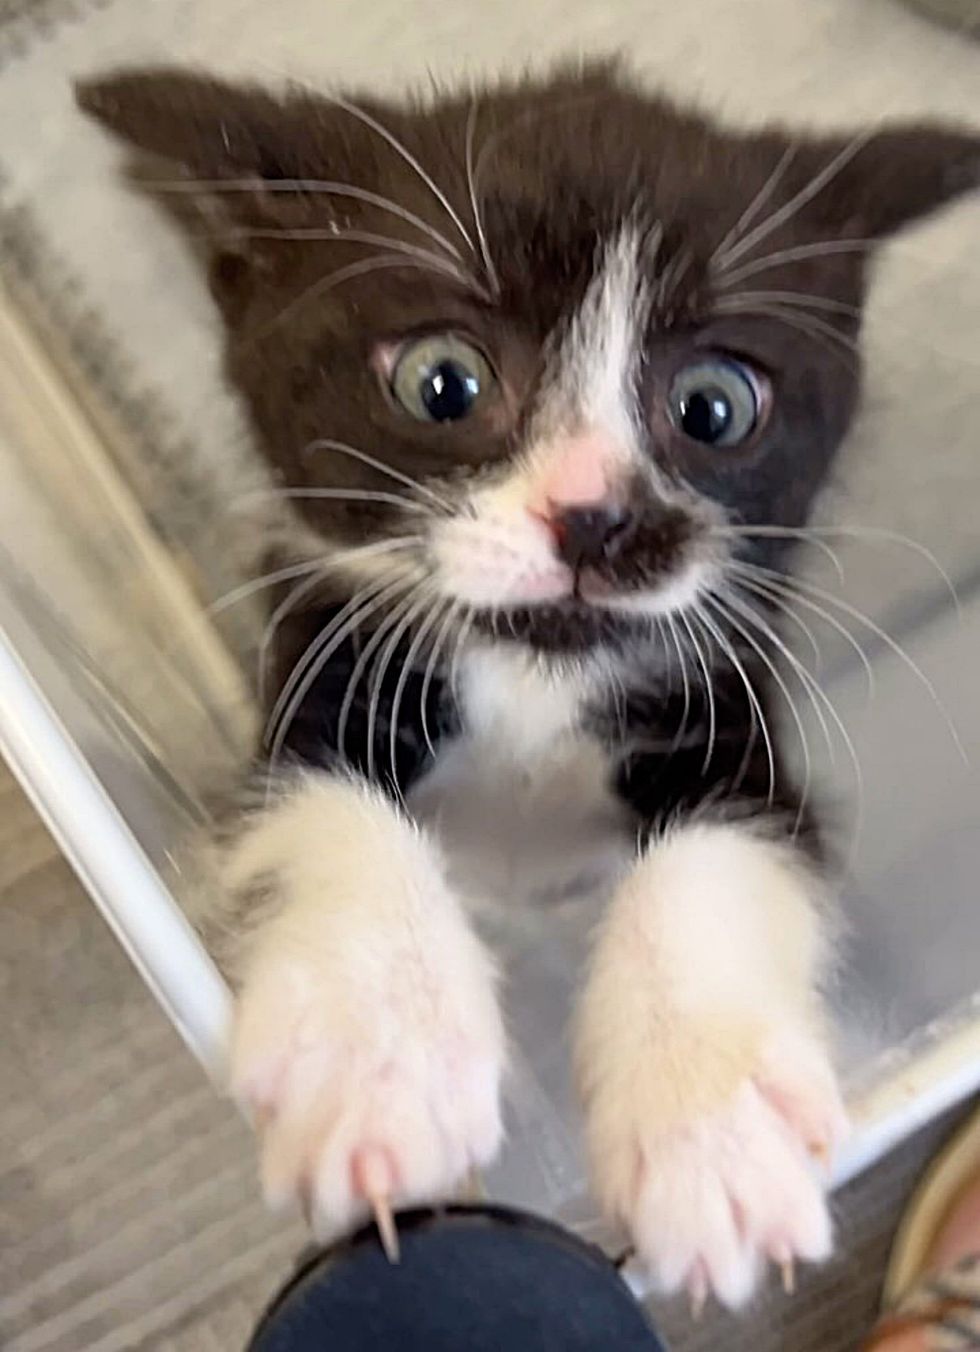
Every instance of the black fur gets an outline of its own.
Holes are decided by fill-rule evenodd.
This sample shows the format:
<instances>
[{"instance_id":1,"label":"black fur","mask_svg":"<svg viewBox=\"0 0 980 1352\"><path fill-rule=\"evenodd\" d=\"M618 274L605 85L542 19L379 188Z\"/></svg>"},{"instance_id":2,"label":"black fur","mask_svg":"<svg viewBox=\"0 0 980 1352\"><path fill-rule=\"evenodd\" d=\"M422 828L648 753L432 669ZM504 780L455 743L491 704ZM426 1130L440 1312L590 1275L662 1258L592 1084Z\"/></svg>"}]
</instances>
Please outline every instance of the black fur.
<instances>
[{"instance_id":1,"label":"black fur","mask_svg":"<svg viewBox=\"0 0 980 1352\"><path fill-rule=\"evenodd\" d=\"M422 665L411 668L400 693L396 688L411 639L410 634L397 645L390 660L380 673L376 662L367 662L359 679L353 682L364 642L349 636L319 669L284 734L282 761L333 769L346 769L373 779L395 799L404 795L431 764L430 742L436 750L460 730L443 676L437 675L426 684ZM337 605L308 614L303 629L311 641L335 619L342 607ZM396 694L399 702L394 761L392 765L390 737ZM340 716L349 693L349 710L341 740Z\"/></svg>"}]
</instances>

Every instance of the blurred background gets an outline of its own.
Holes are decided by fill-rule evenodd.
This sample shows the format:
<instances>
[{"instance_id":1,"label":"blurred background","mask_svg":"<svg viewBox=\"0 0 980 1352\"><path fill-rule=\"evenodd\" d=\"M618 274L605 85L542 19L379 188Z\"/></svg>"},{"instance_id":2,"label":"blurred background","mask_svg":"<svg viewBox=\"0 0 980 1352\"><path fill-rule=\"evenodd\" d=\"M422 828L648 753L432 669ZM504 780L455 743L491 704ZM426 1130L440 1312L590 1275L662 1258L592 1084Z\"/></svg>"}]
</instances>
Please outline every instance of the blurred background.
<instances>
[{"instance_id":1,"label":"blurred background","mask_svg":"<svg viewBox=\"0 0 980 1352\"><path fill-rule=\"evenodd\" d=\"M742 125L776 118L822 129L902 116L980 122L980 18L976 0L508 0L355 4L326 0L0 0L0 621L160 871L180 895L176 845L183 830L205 818L207 793L235 775L253 736L252 667L258 612L248 598L215 614L211 605L248 577L238 506L260 476L239 410L220 381L218 324L192 258L166 219L120 181L118 152L72 107L71 79L119 64L187 62L276 84L289 78L382 91L545 66L557 56L625 51L647 82ZM0 769L0 1240L0 1343L8 1352L236 1349L303 1242L299 1225L267 1216L257 1196L250 1139L156 1008L16 787ZM980 754L976 685L980 661L980 433L980 207L974 199L899 239L879 259L867 317L867 398L817 521L881 529L879 539L843 541L844 586L818 557L812 576L895 635L930 679L968 753ZM930 694L874 630L855 623L875 669L877 696L868 703L857 658L831 627L821 632L821 675L854 739L863 768L863 822L848 890L848 967L836 997L851 1092L916 1096L923 1085L901 1078L918 1057L979 1028L980 795ZM940 1117L840 1195L842 1251L792 1302L772 1292L740 1323L660 1311L676 1347L844 1352L871 1318L890 1231L905 1193L949 1121ZM494 1190L582 1220L577 1148L559 1061L569 973L556 959L550 972L532 969L516 995L530 1059L522 1122ZM856 814L854 772L842 747L822 771L845 822ZM957 587L960 615L937 568L883 534L905 535L928 547ZM582 917L560 916L556 954L576 952Z\"/></svg>"}]
</instances>

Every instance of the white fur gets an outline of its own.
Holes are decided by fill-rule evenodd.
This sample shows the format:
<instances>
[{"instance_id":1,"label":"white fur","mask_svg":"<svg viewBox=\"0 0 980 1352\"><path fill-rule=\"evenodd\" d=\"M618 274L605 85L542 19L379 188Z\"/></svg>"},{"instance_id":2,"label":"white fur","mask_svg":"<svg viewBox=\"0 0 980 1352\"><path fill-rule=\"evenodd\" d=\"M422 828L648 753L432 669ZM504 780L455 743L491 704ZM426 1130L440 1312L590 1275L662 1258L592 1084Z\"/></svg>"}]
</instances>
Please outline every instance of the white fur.
<instances>
[{"instance_id":1,"label":"white fur","mask_svg":"<svg viewBox=\"0 0 980 1352\"><path fill-rule=\"evenodd\" d=\"M658 584L654 591L646 590L590 598L590 602L596 607L631 615L665 615L677 613L694 604L702 594L718 580L719 566L717 558L705 548L674 576Z\"/></svg>"},{"instance_id":2,"label":"white fur","mask_svg":"<svg viewBox=\"0 0 980 1352\"><path fill-rule=\"evenodd\" d=\"M518 650L480 643L460 662L458 694L463 730L410 795L410 809L436 831L467 904L492 915L495 931L504 908L512 918L548 927L555 919L541 907L550 900L594 890L631 855L632 831L624 804L611 792L608 753L582 726L584 705L602 684L602 672L561 672Z\"/></svg>"},{"instance_id":3,"label":"white fur","mask_svg":"<svg viewBox=\"0 0 980 1352\"><path fill-rule=\"evenodd\" d=\"M537 662L527 651L480 644L467 655L461 669L460 705L468 732L485 744L488 753L529 766L543 754L555 755L567 734L578 735L584 702L596 683L582 672L563 673Z\"/></svg>"},{"instance_id":4,"label":"white fur","mask_svg":"<svg viewBox=\"0 0 980 1352\"><path fill-rule=\"evenodd\" d=\"M611 242L554 359L528 446L501 477L476 489L468 498L468 512L432 528L432 551L440 587L447 595L478 605L535 604L570 596L574 580L572 571L557 559L550 534L534 510L543 502L542 486L557 474L569 441L583 435L593 438L603 463L600 476L615 484L629 468L642 464L634 389L642 326L648 303L638 260L640 240L637 230L626 228Z\"/></svg>"},{"instance_id":5,"label":"white fur","mask_svg":"<svg viewBox=\"0 0 980 1352\"><path fill-rule=\"evenodd\" d=\"M542 523L528 514L524 498L525 486L517 473L498 491L473 496L473 511L436 524L432 530L431 549L439 588L449 596L472 605L485 607L532 604L569 597L573 583L573 572L556 558L550 535Z\"/></svg>"},{"instance_id":6,"label":"white fur","mask_svg":"<svg viewBox=\"0 0 980 1352\"><path fill-rule=\"evenodd\" d=\"M271 888L275 903L250 938L238 964L242 981L232 1055L232 1089L253 1110L262 1135L262 1175L271 1202L304 1201L321 1237L347 1227L366 1211L362 1174L368 1169L398 1205L446 1197L470 1169L490 1161L502 1140L498 1096L504 1057L504 1036L496 999L494 969L445 882L440 854L430 840L377 794L332 777L309 773L245 833L228 860L228 886Z\"/></svg>"},{"instance_id":7,"label":"white fur","mask_svg":"<svg viewBox=\"0 0 980 1352\"><path fill-rule=\"evenodd\" d=\"M743 825L690 823L654 844L616 894L601 927L579 1017L576 1054L595 1189L608 1214L626 1226L660 1290L712 1290L732 1306L749 1296L763 1260L820 1259L830 1250L830 1223L811 1155L831 1149L844 1127L843 1111L829 1062L816 986L826 953L817 904L818 886L792 847L759 837Z\"/></svg>"},{"instance_id":8,"label":"white fur","mask_svg":"<svg viewBox=\"0 0 980 1352\"><path fill-rule=\"evenodd\" d=\"M650 299L640 265L641 235L634 226L626 226L606 247L603 259L571 324L555 362L556 375L539 418L542 440L583 427L598 429L618 447L624 462L638 456L641 439L638 431L635 386L642 348L643 329L649 312Z\"/></svg>"}]
</instances>

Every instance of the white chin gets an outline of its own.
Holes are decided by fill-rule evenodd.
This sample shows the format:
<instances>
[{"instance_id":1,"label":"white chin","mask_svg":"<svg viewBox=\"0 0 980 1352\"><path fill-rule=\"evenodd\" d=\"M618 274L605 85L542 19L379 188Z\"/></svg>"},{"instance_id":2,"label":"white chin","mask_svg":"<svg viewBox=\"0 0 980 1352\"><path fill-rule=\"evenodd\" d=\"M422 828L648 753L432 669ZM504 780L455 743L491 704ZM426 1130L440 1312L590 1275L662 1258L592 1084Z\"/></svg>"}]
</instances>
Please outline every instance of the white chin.
<instances>
[{"instance_id":1,"label":"white chin","mask_svg":"<svg viewBox=\"0 0 980 1352\"><path fill-rule=\"evenodd\" d=\"M706 581L706 568L700 564L692 564L675 576L668 579L655 588L630 592L592 595L587 587L583 588L582 599L595 608L628 615L655 617L681 611L697 601Z\"/></svg>"},{"instance_id":2,"label":"white chin","mask_svg":"<svg viewBox=\"0 0 980 1352\"><path fill-rule=\"evenodd\" d=\"M566 575L542 575L530 579L522 578L519 583L506 586L495 585L491 577L455 579L448 589L454 599L479 608L519 609L545 605L555 605L572 598L572 580Z\"/></svg>"}]
</instances>

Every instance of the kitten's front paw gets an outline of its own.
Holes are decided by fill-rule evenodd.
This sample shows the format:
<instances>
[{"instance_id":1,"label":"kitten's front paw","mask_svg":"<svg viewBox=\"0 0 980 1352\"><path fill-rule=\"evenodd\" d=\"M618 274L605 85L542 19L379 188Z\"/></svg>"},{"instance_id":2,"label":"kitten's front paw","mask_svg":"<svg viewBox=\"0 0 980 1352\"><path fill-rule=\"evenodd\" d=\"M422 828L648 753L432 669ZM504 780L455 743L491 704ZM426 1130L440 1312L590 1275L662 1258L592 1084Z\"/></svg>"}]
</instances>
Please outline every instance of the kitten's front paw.
<instances>
[{"instance_id":1,"label":"kitten's front paw","mask_svg":"<svg viewBox=\"0 0 980 1352\"><path fill-rule=\"evenodd\" d=\"M357 920L308 937L309 952L285 955L274 947L255 964L239 1001L232 1056L232 1088L251 1109L261 1137L261 1170L265 1194L272 1205L299 1201L319 1238L328 1239L363 1219L370 1210L433 1201L450 1197L469 1170L489 1164L501 1142L499 1087L504 1055L504 1039L489 966L475 939L460 928L450 943L419 949L409 934L383 929L359 933Z\"/></svg>"},{"instance_id":2,"label":"kitten's front paw","mask_svg":"<svg viewBox=\"0 0 980 1352\"><path fill-rule=\"evenodd\" d=\"M751 1295L768 1261L781 1268L784 1284L791 1290L795 1260L820 1261L830 1253L832 1234L820 1167L846 1130L846 1119L831 1067L817 1041L781 1035L758 1061L756 1073L743 1079L724 1102L666 1130L651 1129L641 1107L668 1086L642 1083L642 1070L627 1101L603 1106L600 1122L592 1121L592 1157L596 1188L609 1213L628 1228L640 1260L660 1292L667 1294L686 1288L696 1309L710 1292L728 1306L737 1307Z\"/></svg>"}]
</instances>

